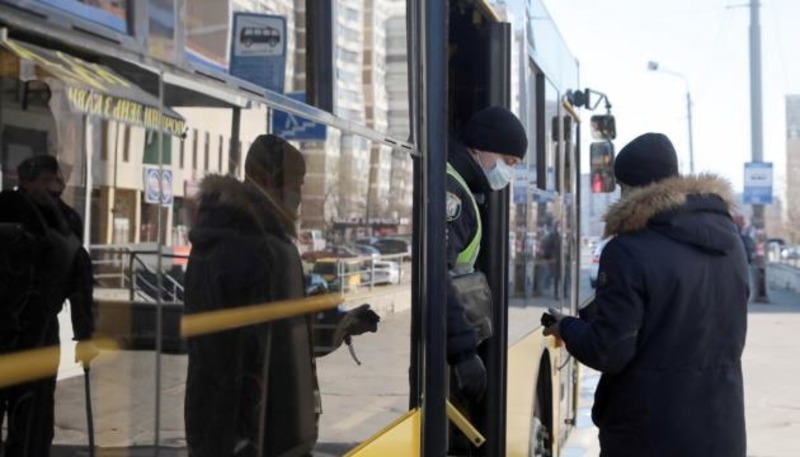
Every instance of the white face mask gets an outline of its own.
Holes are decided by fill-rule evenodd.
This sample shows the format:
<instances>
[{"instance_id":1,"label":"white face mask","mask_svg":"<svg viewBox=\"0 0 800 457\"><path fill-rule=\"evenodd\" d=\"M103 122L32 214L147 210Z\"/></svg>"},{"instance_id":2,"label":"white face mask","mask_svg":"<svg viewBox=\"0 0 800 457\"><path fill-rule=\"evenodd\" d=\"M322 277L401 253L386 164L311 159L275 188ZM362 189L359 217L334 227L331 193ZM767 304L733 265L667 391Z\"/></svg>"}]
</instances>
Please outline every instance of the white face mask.
<instances>
[{"instance_id":1,"label":"white face mask","mask_svg":"<svg viewBox=\"0 0 800 457\"><path fill-rule=\"evenodd\" d=\"M483 170L491 188L496 191L505 188L512 180L515 173L515 168L505 163L505 161L499 159L495 162L495 166L489 170Z\"/></svg>"}]
</instances>

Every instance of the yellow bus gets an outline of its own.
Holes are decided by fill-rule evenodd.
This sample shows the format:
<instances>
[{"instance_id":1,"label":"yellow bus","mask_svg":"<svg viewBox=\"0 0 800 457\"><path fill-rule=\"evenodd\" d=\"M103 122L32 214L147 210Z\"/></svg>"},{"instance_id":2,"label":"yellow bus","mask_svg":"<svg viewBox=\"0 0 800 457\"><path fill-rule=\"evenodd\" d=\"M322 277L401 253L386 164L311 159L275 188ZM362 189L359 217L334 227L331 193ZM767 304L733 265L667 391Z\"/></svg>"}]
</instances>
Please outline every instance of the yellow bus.
<instances>
[{"instance_id":1,"label":"yellow bus","mask_svg":"<svg viewBox=\"0 0 800 457\"><path fill-rule=\"evenodd\" d=\"M63 198L84 219L83 241L95 263L96 320L130 327L119 332L144 331L153 342L138 348L107 344L86 378L74 359L69 306L59 313L61 344L45 348L62 361L41 371L29 352L0 354L0 389L51 376L56 377L54 455L85 455L89 443L106 454L142 450L181 455L187 448L184 399L189 361L182 348L165 351L164 342L222 332L269 332L274 319L294 319L342 304L344 311L368 303L383 317L377 333L353 338L358 365L343 350L315 360L317 420L315 455L392 456L426 455L559 456L577 416L579 369L563 348L541 334L540 315L550 306L574 315L587 290L580 264L580 115L568 94L580 89L578 67L541 0L490 2L485 0L309 2L290 10L296 34L287 41L286 93L273 92L223 69L202 66L239 38L230 28L229 1L195 2L204 6L170 11L189 16L177 23L173 42L179 46L187 36L202 37L203 46L165 56L149 49L148 1L129 2L125 20L100 15L96 7L58 7L52 2L0 0L0 84L0 119L3 191L12 191L18 183L15 167L28 156L50 154L70 170ZM185 260L164 254L188 243L208 242L196 234L198 190L208 175L244 180L244 156L253 139L268 131L292 141L306 157L306 173L296 231L340 244L380 236L381 227L392 226L393 238L412 239L410 256L390 256L402 272L400 284L381 288L356 287L361 278L354 269L342 294L295 303L266 304L221 315L209 310L201 327L170 318L183 305ZM493 335L478 348L489 374L486 396L468 415L448 399L448 368L445 358L445 173L447 140L474 113L493 104L510 108L526 126L529 149L509 189L482 197L483 242L478 263L493 290ZM149 294L141 294L131 276L137 252L156 252L138 265L157 279ZM210 32L196 24L224 24ZM49 91L39 90L33 79L45 81ZM271 350L289 352L286 345L274 343ZM256 426L269 434L262 414ZM334 228L358 225L359 233ZM255 361L269 368L269 356ZM225 352L233 362L241 352Z\"/></svg>"}]
</instances>

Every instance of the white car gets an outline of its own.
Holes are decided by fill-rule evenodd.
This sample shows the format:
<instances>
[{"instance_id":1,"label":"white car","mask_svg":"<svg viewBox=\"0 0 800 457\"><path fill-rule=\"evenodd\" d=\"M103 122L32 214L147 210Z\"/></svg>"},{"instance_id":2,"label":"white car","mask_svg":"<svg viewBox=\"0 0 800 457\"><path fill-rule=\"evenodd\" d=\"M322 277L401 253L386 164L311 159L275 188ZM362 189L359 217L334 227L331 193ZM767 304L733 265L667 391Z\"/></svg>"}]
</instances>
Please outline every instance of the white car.
<instances>
[{"instance_id":1,"label":"white car","mask_svg":"<svg viewBox=\"0 0 800 457\"><path fill-rule=\"evenodd\" d=\"M596 287L599 267L600 257L604 247L608 242L612 238L609 238L598 241L594 249L589 273L591 287L594 288Z\"/></svg>"},{"instance_id":2,"label":"white car","mask_svg":"<svg viewBox=\"0 0 800 457\"><path fill-rule=\"evenodd\" d=\"M374 285L383 284L399 284L400 280L400 268L397 262L389 261L374 261ZM372 265L368 265L365 274L365 281L363 282L369 283L371 274L373 270Z\"/></svg>"}]
</instances>

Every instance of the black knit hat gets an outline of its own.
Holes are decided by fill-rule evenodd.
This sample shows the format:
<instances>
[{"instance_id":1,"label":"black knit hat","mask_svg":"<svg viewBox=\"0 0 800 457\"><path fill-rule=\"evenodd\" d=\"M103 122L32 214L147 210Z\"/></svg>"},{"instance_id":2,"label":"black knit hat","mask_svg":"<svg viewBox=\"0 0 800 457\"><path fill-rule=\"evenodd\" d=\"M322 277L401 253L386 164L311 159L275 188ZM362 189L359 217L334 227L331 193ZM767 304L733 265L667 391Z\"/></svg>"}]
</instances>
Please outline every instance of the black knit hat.
<instances>
[{"instance_id":1,"label":"black knit hat","mask_svg":"<svg viewBox=\"0 0 800 457\"><path fill-rule=\"evenodd\" d=\"M484 109L474 114L464 126L462 130L461 139L465 146L484 151L524 158L527 151L528 142L524 126L512 112L504 108L495 106Z\"/></svg>"},{"instance_id":2,"label":"black knit hat","mask_svg":"<svg viewBox=\"0 0 800 457\"><path fill-rule=\"evenodd\" d=\"M666 178L679 175L677 155L671 142L666 135L658 133L646 133L637 137L621 149L615 161L614 170L617 181L623 184L634 187L642 187Z\"/></svg>"}]
</instances>

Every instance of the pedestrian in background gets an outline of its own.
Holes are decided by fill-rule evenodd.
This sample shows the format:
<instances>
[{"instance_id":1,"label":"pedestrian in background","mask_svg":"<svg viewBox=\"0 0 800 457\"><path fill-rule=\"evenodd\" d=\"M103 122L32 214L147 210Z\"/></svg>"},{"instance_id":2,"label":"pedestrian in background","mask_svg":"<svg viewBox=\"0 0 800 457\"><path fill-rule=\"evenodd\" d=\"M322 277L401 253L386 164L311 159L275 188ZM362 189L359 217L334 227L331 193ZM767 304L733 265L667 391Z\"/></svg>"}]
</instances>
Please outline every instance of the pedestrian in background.
<instances>
[{"instance_id":1,"label":"pedestrian in background","mask_svg":"<svg viewBox=\"0 0 800 457\"><path fill-rule=\"evenodd\" d=\"M584 364L603 373L595 394L592 417L600 432L601 457L681 456L686 457L745 457L746 437L741 360L747 327L748 275L746 251L733 220L734 198L728 182L712 175L679 177L676 152L666 135L649 133L636 138L621 150L613 167L623 198L607 212L605 237L614 236L602 251L592 314L588 320L560 315L556 309L549 310L558 321L544 331L563 340L569 353Z\"/></svg>"},{"instance_id":2,"label":"pedestrian in background","mask_svg":"<svg viewBox=\"0 0 800 457\"><path fill-rule=\"evenodd\" d=\"M82 245L82 223L79 214L60 199L66 186L56 158L49 155L38 155L21 162L17 169L19 189L0 192L0 330L0 354L46 347L60 348L58 315L69 298L74 337L77 342L74 357L87 368L98 352L88 341L93 331L92 303L93 285L91 259ZM55 375L43 379L0 389L0 422L5 418L8 427L3 456L8 457L41 457L49 455L54 433L54 416L56 379ZM59 358L56 350L51 361L53 374L58 370Z\"/></svg>"}]
</instances>

